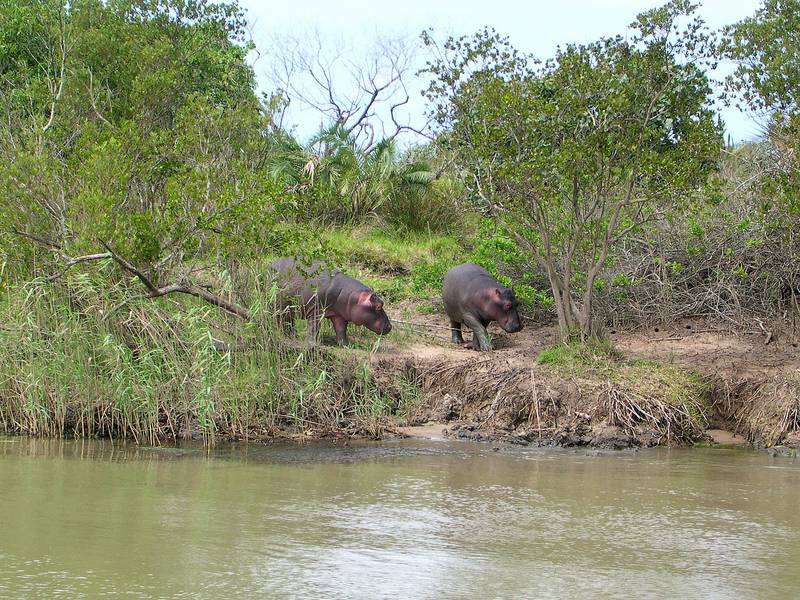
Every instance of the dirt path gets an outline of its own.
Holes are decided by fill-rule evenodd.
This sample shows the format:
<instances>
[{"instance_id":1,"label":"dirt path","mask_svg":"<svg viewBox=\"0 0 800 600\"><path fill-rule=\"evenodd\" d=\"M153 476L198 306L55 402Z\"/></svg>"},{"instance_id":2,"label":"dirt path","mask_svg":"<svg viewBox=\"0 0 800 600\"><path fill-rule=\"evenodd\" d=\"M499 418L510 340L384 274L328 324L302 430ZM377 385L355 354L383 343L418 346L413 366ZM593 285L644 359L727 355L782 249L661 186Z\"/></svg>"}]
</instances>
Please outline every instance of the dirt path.
<instances>
[{"instance_id":1,"label":"dirt path","mask_svg":"<svg viewBox=\"0 0 800 600\"><path fill-rule=\"evenodd\" d=\"M648 359L693 369L701 374L743 378L750 377L765 377L800 369L800 342L797 337L778 336L765 345L765 335L736 333L695 321L682 321L668 328L656 327L631 331L613 331L610 335L613 345L629 359ZM390 351L422 360L440 361L446 359L457 361L473 359L481 355L471 350L459 348L449 343L448 322L444 315L417 314L410 318L418 329L426 330L435 337L435 341L408 331L409 342L389 345ZM557 330L556 326L543 326L530 323L518 334L507 334L494 324L490 326L494 349L489 355L491 360L522 367L534 365L540 352L557 341Z\"/></svg>"}]
</instances>

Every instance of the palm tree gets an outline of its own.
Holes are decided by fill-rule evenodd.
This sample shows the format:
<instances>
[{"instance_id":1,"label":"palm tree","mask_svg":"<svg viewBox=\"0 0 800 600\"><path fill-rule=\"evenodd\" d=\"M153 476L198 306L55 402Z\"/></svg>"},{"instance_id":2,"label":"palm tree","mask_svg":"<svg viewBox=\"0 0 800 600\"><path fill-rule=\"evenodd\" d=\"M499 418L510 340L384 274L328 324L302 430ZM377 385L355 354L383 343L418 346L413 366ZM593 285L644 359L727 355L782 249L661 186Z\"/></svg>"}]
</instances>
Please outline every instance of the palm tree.
<instances>
[{"instance_id":1,"label":"palm tree","mask_svg":"<svg viewBox=\"0 0 800 600\"><path fill-rule=\"evenodd\" d=\"M395 140L386 139L367 149L360 148L353 136L339 125L319 132L307 145L302 145L284 131L279 137L273 157L269 164L270 173L289 190L301 195L308 216L314 216L324 222L353 223L378 215L382 207L398 195L420 197L430 192L435 177L429 162L423 159L410 159L399 154Z\"/></svg>"}]
</instances>

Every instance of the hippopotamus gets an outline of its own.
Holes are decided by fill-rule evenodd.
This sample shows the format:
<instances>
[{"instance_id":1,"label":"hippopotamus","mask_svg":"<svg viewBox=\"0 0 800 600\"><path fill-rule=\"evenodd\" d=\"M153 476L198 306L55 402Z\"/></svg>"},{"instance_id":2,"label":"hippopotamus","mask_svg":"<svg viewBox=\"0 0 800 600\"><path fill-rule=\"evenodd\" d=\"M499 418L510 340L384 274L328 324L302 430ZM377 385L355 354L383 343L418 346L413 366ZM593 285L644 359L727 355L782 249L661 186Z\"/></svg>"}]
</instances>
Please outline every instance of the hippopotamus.
<instances>
[{"instance_id":1,"label":"hippopotamus","mask_svg":"<svg viewBox=\"0 0 800 600\"><path fill-rule=\"evenodd\" d=\"M308 263L292 258L283 258L270 265L269 270L277 276L279 320L286 331L294 331L295 312L299 309L302 317L308 319L308 345L313 348L316 344L321 317L330 319L335 330L337 343L341 345L347 344L347 327L349 322L364 326L383 336L391 331L392 325L384 310L384 302L374 291L360 282L318 261Z\"/></svg>"},{"instance_id":2,"label":"hippopotamus","mask_svg":"<svg viewBox=\"0 0 800 600\"><path fill-rule=\"evenodd\" d=\"M518 315L516 298L512 290L505 287L495 280L485 269L474 263L465 263L450 269L445 276L443 286L443 297L447 314L450 319L453 344L465 345L462 335L462 323L467 325L473 332L472 348L483 352L490 349L486 326L494 320L507 332L512 333L520 331L523 326Z\"/></svg>"}]
</instances>

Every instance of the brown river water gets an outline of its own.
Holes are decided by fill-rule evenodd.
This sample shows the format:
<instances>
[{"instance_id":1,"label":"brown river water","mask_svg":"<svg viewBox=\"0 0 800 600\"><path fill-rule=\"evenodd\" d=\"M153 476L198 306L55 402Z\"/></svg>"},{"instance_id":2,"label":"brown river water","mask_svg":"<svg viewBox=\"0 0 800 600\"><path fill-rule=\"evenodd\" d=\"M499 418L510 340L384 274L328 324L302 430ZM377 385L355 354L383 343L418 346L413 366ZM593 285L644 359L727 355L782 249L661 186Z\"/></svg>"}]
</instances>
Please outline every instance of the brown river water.
<instances>
[{"instance_id":1,"label":"brown river water","mask_svg":"<svg viewBox=\"0 0 800 600\"><path fill-rule=\"evenodd\" d=\"M619 453L509 448L422 440L334 445L224 447L207 453L202 447L146 448L106 441L0 438L0 598L534 598L559 597L734 598L795 598L800 596L800 460L741 450L703 449L662 449Z\"/></svg>"}]
</instances>

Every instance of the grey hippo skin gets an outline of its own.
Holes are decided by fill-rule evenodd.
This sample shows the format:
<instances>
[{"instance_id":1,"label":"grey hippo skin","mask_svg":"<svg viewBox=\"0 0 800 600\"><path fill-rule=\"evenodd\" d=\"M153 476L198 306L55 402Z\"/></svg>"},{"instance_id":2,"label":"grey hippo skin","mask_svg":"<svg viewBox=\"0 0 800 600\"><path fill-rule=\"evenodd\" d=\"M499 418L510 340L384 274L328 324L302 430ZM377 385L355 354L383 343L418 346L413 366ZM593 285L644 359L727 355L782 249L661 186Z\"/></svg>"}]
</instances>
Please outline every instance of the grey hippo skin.
<instances>
[{"instance_id":1,"label":"grey hippo skin","mask_svg":"<svg viewBox=\"0 0 800 600\"><path fill-rule=\"evenodd\" d=\"M474 263L465 263L449 270L444 278L443 297L447 314L450 319L453 343L463 345L462 324L466 324L473 332L472 348L481 351L489 350L490 346L486 329L489 322L496 321L506 332L513 333L520 331L523 327L519 318L516 299L513 291L503 286L492 277L485 269Z\"/></svg>"},{"instance_id":2,"label":"grey hippo skin","mask_svg":"<svg viewBox=\"0 0 800 600\"><path fill-rule=\"evenodd\" d=\"M337 343L344 346L347 342L347 326L349 322L364 326L376 333L383 335L388 334L392 327L389 319L384 311L382 299L369 288L358 281L317 261L309 263L291 258L284 258L270 265L269 270L277 276L279 320L286 331L293 331L297 311L308 320L308 346L315 347L320 323L323 317L330 319L336 332Z\"/></svg>"}]
</instances>

